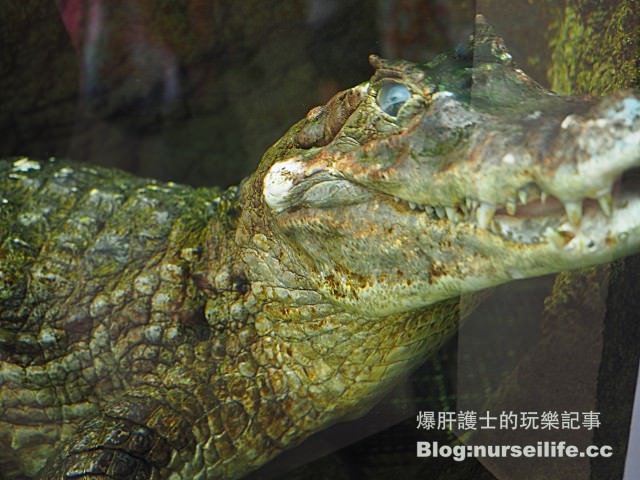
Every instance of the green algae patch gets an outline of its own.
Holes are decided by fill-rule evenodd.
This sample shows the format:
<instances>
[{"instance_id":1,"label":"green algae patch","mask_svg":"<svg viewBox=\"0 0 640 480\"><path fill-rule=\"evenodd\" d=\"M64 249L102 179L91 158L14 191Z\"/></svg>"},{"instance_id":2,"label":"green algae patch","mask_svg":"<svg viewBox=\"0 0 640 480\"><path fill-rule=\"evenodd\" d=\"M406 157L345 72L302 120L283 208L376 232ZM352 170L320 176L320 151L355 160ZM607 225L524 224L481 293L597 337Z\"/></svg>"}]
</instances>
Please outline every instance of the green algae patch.
<instances>
[{"instance_id":1,"label":"green algae patch","mask_svg":"<svg viewBox=\"0 0 640 480\"><path fill-rule=\"evenodd\" d=\"M638 73L640 26L640 6L638 0L627 0L620 2L595 2L587 0L568 1L562 9L554 1L552 9L557 9L556 19L549 27L549 42L552 52L547 74L552 89L561 94L584 93L599 95L607 94L625 86L638 85L639 77Z\"/></svg>"}]
</instances>

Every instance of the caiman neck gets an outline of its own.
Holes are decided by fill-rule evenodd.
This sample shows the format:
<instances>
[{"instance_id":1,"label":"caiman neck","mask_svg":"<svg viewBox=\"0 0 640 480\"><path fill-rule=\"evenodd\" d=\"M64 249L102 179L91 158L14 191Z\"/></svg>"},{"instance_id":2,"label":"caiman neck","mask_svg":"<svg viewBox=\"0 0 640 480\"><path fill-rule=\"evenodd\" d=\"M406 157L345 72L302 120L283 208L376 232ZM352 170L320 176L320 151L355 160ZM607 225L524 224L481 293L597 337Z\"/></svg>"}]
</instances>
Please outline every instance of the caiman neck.
<instances>
[{"instance_id":1,"label":"caiman neck","mask_svg":"<svg viewBox=\"0 0 640 480\"><path fill-rule=\"evenodd\" d=\"M346 415L354 416L363 413L400 377L406 375L440 345L456 327L459 318L457 298L426 307L419 310L383 316L376 316L349 309L325 296L314 282L323 277L311 259L307 260L277 231L272 229L260 195L251 190L260 188L260 182L251 178L243 187L243 208L235 235L235 248L240 262L230 262L231 268L220 279L244 278L244 297L230 306L232 322L253 322L251 355L269 381L276 397L284 399L286 414L296 425L296 430L301 437ZM210 301L208 306L210 313L215 301Z\"/></svg>"},{"instance_id":2,"label":"caiman neck","mask_svg":"<svg viewBox=\"0 0 640 480\"><path fill-rule=\"evenodd\" d=\"M229 221L210 224L206 249L208 257L198 283L207 296L204 312L209 329L208 337L180 354L180 363L164 378L167 383L184 383L187 378L202 373L205 387L195 393L206 414L195 421L222 422L225 435L215 440L215 449L224 450L228 438L236 449L225 458L226 476L241 475L301 441L314 432L346 417L362 414L400 377L406 375L443 341L456 328L459 315L457 298L414 311L377 316L350 309L324 294L318 282L330 280L313 261L297 250L275 227L262 200L260 172L243 183L238 203L220 204L231 213L218 216Z\"/></svg>"}]
</instances>

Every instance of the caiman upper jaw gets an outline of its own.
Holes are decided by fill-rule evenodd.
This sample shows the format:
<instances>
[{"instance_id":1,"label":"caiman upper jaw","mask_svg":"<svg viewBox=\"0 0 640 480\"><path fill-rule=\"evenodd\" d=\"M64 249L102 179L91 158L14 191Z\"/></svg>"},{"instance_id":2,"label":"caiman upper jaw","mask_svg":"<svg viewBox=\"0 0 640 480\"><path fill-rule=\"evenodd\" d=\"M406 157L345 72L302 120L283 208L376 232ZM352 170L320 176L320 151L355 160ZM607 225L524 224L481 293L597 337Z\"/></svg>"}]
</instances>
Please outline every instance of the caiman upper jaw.
<instances>
[{"instance_id":1,"label":"caiman upper jaw","mask_svg":"<svg viewBox=\"0 0 640 480\"><path fill-rule=\"evenodd\" d=\"M628 234L629 229L636 228L639 220L637 206L640 199L640 186L637 180L637 172L640 165L640 100L634 92L622 91L602 99L587 111L581 114L569 114L561 122L559 132L543 156L541 166L536 170L535 181L541 192L540 200L550 198L546 206L534 205L524 209L525 216L557 217L563 221L559 226L547 225L542 233L545 239L559 246L565 246L575 235L582 234L590 246L596 243L596 231L609 232L604 240L610 243ZM565 215L559 215L561 205Z\"/></svg>"},{"instance_id":2,"label":"caiman upper jaw","mask_svg":"<svg viewBox=\"0 0 640 480\"><path fill-rule=\"evenodd\" d=\"M584 198L609 198L614 184L625 171L640 165L640 98L631 91L622 91L610 97L604 98L585 114L569 114L561 122L560 131L544 159L544 165L539 180L543 189L554 195L563 202L578 202Z\"/></svg>"},{"instance_id":3,"label":"caiman upper jaw","mask_svg":"<svg viewBox=\"0 0 640 480\"><path fill-rule=\"evenodd\" d=\"M557 247L565 247L579 232L584 235L588 244L595 228L594 221L599 217L598 228L609 232L606 239L609 243L635 225L633 212L635 203L640 195L640 183L636 179L640 163L640 98L633 91L622 91L598 101L577 99L560 108L530 127L526 124L519 143L514 144L492 135L492 129L486 129L488 140L472 140L471 161L458 161L427 179L423 190L416 188L399 196L414 210L425 211L436 219L445 219L453 223L470 223L517 243L551 243ZM448 195L438 195L435 201L426 203L418 199L432 194L436 182L458 186ZM410 185L419 175L415 164L401 174ZM500 132L500 125L496 124L496 131ZM611 226L604 225L610 220Z\"/></svg>"}]
</instances>

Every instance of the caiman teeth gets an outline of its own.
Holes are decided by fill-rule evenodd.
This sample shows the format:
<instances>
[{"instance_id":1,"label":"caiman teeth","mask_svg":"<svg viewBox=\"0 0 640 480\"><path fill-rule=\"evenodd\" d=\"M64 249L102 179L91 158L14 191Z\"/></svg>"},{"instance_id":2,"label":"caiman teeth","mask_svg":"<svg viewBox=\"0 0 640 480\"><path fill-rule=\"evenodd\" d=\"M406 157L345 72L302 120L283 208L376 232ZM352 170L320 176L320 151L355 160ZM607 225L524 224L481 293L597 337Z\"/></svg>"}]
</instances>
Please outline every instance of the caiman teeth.
<instances>
[{"instance_id":1,"label":"caiman teeth","mask_svg":"<svg viewBox=\"0 0 640 480\"><path fill-rule=\"evenodd\" d=\"M521 204L523 204L523 205L527 203L529 199L529 195L527 191L523 189L518 191L518 196Z\"/></svg>"},{"instance_id":2,"label":"caiman teeth","mask_svg":"<svg viewBox=\"0 0 640 480\"><path fill-rule=\"evenodd\" d=\"M612 195L610 192L597 198L599 205L605 216L610 217L612 212L612 202L613 204Z\"/></svg>"},{"instance_id":3,"label":"caiman teeth","mask_svg":"<svg viewBox=\"0 0 640 480\"><path fill-rule=\"evenodd\" d=\"M496 210L495 206L486 202L482 202L476 213L478 223L481 228L486 229L490 224L494 216Z\"/></svg>"},{"instance_id":4,"label":"caiman teeth","mask_svg":"<svg viewBox=\"0 0 640 480\"><path fill-rule=\"evenodd\" d=\"M450 207L445 207L445 209L447 217L451 222L456 223L462 220L461 216L458 212L456 208Z\"/></svg>"},{"instance_id":5,"label":"caiman teeth","mask_svg":"<svg viewBox=\"0 0 640 480\"><path fill-rule=\"evenodd\" d=\"M574 226L579 226L582 218L582 201L568 201L564 203L564 207L568 218L570 223Z\"/></svg>"},{"instance_id":6,"label":"caiman teeth","mask_svg":"<svg viewBox=\"0 0 640 480\"><path fill-rule=\"evenodd\" d=\"M546 201L548 197L548 193L544 191L541 191L540 200L542 204L546 203Z\"/></svg>"},{"instance_id":7,"label":"caiman teeth","mask_svg":"<svg viewBox=\"0 0 640 480\"><path fill-rule=\"evenodd\" d=\"M403 204L417 212L424 212L433 219L447 220L456 226L462 222L474 223L479 227L512 240L522 242L547 240L551 244L560 247L567 245L583 221L584 211L591 215L596 204L606 217L613 217L614 206L621 207L621 202L617 198L614 203L613 187L604 188L586 198L562 201L532 182L518 189L501 205L468 197L453 205L429 205L412 202L393 195L394 202ZM536 218L547 223L557 221L565 221L559 228L549 228L538 231L537 235L528 237L513 231L510 221L521 221L524 227ZM562 220L562 210L563 206L566 219Z\"/></svg>"},{"instance_id":8,"label":"caiman teeth","mask_svg":"<svg viewBox=\"0 0 640 480\"><path fill-rule=\"evenodd\" d=\"M558 248L563 248L569 240L569 238L553 228L547 227L544 233L545 238L550 242L554 244Z\"/></svg>"}]
</instances>

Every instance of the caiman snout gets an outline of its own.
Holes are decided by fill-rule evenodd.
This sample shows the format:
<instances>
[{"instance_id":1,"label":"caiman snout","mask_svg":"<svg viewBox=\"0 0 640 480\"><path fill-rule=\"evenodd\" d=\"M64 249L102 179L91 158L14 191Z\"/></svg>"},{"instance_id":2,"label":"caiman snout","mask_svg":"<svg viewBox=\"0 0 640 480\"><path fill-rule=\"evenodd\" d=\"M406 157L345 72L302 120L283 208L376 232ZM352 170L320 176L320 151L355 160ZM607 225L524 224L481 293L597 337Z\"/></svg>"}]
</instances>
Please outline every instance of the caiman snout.
<instances>
[{"instance_id":1,"label":"caiman snout","mask_svg":"<svg viewBox=\"0 0 640 480\"><path fill-rule=\"evenodd\" d=\"M622 201L630 192L623 191L634 184L629 182L629 172L640 165L640 98L636 93L629 91L621 91L612 96L603 98L583 114L569 113L560 123L558 133L544 160L536 179L544 190L557 198L566 205L570 205L566 212L573 224L578 223L584 200L589 199L597 200L605 214L610 215L613 201ZM623 175L628 178L622 182Z\"/></svg>"},{"instance_id":2,"label":"caiman snout","mask_svg":"<svg viewBox=\"0 0 640 480\"><path fill-rule=\"evenodd\" d=\"M545 243L559 252L601 253L613 249L631 250L636 247L626 243L636 235L640 221L640 97L637 92L625 90L601 99L558 99L564 106L524 135L534 147L529 154L532 160L524 164L521 171L530 173L532 182L528 188L534 195L524 196L517 206L515 201L496 210L492 223L493 231L503 237L521 243Z\"/></svg>"}]
</instances>

